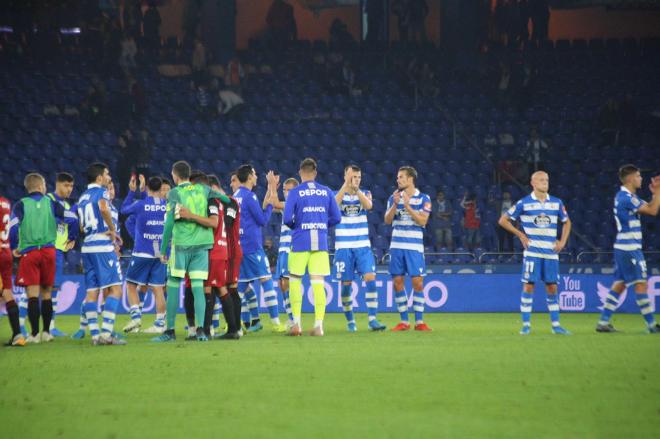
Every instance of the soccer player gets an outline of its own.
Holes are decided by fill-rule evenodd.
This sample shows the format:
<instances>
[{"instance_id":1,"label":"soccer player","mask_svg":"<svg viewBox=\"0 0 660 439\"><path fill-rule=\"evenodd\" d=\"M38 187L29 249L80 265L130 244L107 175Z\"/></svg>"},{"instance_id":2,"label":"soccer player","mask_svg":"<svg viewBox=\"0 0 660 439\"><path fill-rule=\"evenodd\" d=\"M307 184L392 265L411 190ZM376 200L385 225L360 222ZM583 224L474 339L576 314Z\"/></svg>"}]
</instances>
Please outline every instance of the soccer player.
<instances>
[{"instance_id":1,"label":"soccer player","mask_svg":"<svg viewBox=\"0 0 660 439\"><path fill-rule=\"evenodd\" d=\"M241 226L240 222L241 212L240 206L237 202L237 212L232 227L227 229L228 257L227 284L227 290L233 302L234 322L238 330L238 335L242 337L243 333L241 326L242 301L238 292L238 283L240 267L242 262L243 256L242 248L240 242L240 232ZM234 187L232 184L232 194L234 191ZM211 178L211 183L213 186L213 178ZM220 185L218 180L218 187Z\"/></svg>"},{"instance_id":2,"label":"soccer player","mask_svg":"<svg viewBox=\"0 0 660 439\"><path fill-rule=\"evenodd\" d=\"M524 248L522 275L523 288L520 307L523 325L520 334L527 335L532 331L530 323L535 282L545 282L547 296L546 301L552 324L552 333L566 335L571 333L560 325L559 306L557 298L557 284L559 280L559 258L558 253L565 247L571 231L571 222L561 199L548 195L549 183L549 177L547 173L542 171L536 171L531 177L533 192L520 200L506 212L502 214L498 224L506 230L519 238ZM520 220L523 231L519 230L512 224L510 220ZM557 241L558 225L559 220L563 223L561 238Z\"/></svg>"},{"instance_id":3,"label":"soccer player","mask_svg":"<svg viewBox=\"0 0 660 439\"><path fill-rule=\"evenodd\" d=\"M298 336L302 334L301 316L302 300L302 278L308 271L314 298L315 320L314 328L309 334L313 336L324 336L323 321L325 315L326 299L324 283L324 277L330 275L328 248L328 229L341 221L341 214L331 190L315 181L317 174L317 162L309 157L301 162L299 169L301 184L288 193L282 220L292 231L292 242L288 262L290 281L290 298L294 323L287 335Z\"/></svg>"},{"instance_id":4,"label":"soccer player","mask_svg":"<svg viewBox=\"0 0 660 439\"><path fill-rule=\"evenodd\" d=\"M10 248L9 235L9 227L11 212L11 206L9 200L0 196L0 288L1 298L4 300L9 322L12 332L12 338L5 344L8 346L24 346L26 341L20 330L19 309L12 292L12 278L13 256Z\"/></svg>"},{"instance_id":5,"label":"soccer player","mask_svg":"<svg viewBox=\"0 0 660 439\"><path fill-rule=\"evenodd\" d=\"M280 230L280 236L278 252L278 257L276 266L275 275L278 280L278 286L282 292L284 307L289 319L287 325L289 330L293 325L293 315L291 311L291 307L289 295L289 281L288 258L291 248L291 230L283 221ZM289 191L298 186L299 182L294 178L289 178L284 182L283 187L284 203L278 200L273 204L275 208L283 211Z\"/></svg>"},{"instance_id":6,"label":"soccer player","mask_svg":"<svg viewBox=\"0 0 660 439\"><path fill-rule=\"evenodd\" d=\"M601 316L596 328L597 332L611 333L617 331L610 322L610 318L617 307L622 293L627 287L634 285L636 300L646 324L649 333L660 333L660 325L655 321L651 304L647 291L647 268L642 249L642 235L640 215L657 216L660 209L660 176L653 177L649 188L653 196L652 200L648 203L638 197L636 191L642 187L642 177L638 168L630 163L619 168L619 178L622 185L614 200L614 217L617 228L616 240L614 244L615 280L606 299Z\"/></svg>"},{"instance_id":7,"label":"soccer player","mask_svg":"<svg viewBox=\"0 0 660 439\"><path fill-rule=\"evenodd\" d=\"M93 345L125 345L125 341L113 336L114 324L122 293L122 275L116 246L118 242L117 213L112 205L111 178L107 165L97 162L89 166L87 170L88 187L78 200L78 216L84 237L81 251L87 291L84 307L86 319L89 327ZM107 288L107 294L102 315L102 324L99 331L97 305L99 294Z\"/></svg>"},{"instance_id":8,"label":"soccer player","mask_svg":"<svg viewBox=\"0 0 660 439\"><path fill-rule=\"evenodd\" d=\"M271 272L268 259L263 249L262 228L268 224L273 210L273 201L277 195L276 190L280 178L271 171L267 174L268 190L261 207L253 190L257 183L257 175L255 169L250 165L242 165L237 171L237 176L240 186L233 196L239 204L242 212L240 235L240 240L243 253L243 259L240 266L238 291L247 303L251 317L247 332L256 332L263 329L259 316L256 291L257 285L255 281L259 281L263 289L263 297L271 319L273 332L285 332L286 328L280 322L277 296L274 290ZM250 289L250 284L255 285Z\"/></svg>"},{"instance_id":9,"label":"soccer player","mask_svg":"<svg viewBox=\"0 0 660 439\"><path fill-rule=\"evenodd\" d=\"M229 199L224 195L213 191L207 186L199 184L192 184L189 180L191 173L190 165L184 161L177 161L172 168L172 177L177 186L168 193L165 224L160 252L162 262L168 264L168 276L167 287L170 292L167 297L166 330L163 334L152 341L167 342L175 340L175 323L179 300L179 288L183 279L187 274L191 281L194 301L197 340L202 341L209 340L202 328L205 316L205 301L203 281L208 278L208 252L213 246L213 230L198 223L180 218L180 209L184 207L193 214L201 216L207 215L208 204L211 199L218 198L225 203L229 203ZM166 250L172 243L169 258Z\"/></svg>"},{"instance_id":10,"label":"soccer player","mask_svg":"<svg viewBox=\"0 0 660 439\"><path fill-rule=\"evenodd\" d=\"M138 332L141 326L141 310L138 289L147 286L151 288L154 295L156 310L156 319L152 327L146 329L145 333L162 333L165 329L165 315L166 309L164 291L167 275L166 267L160 261L159 252L162 239L165 215L166 201L160 198L162 181L159 177L151 177L147 184L147 197L141 200L135 200L131 197L127 196L121 207L121 214L133 216L137 219L134 234L134 246L131 261L126 275L128 300L130 308L131 321L123 328L124 332ZM130 194L134 194L136 189L135 179L131 179L129 183Z\"/></svg>"},{"instance_id":11,"label":"soccer player","mask_svg":"<svg viewBox=\"0 0 660 439\"><path fill-rule=\"evenodd\" d=\"M416 170L410 166L404 166L398 169L397 180L398 189L389 198L384 220L386 224L392 224L392 234L390 248L390 258L389 270L393 279L396 304L402 321L391 330L394 331L406 331L410 329L408 317L408 299L404 285L404 275L411 276L413 291L413 309L415 313L415 331L431 331L431 329L423 320L425 300L423 290L423 278L426 274L423 239L425 227L428 221L431 211L431 201L428 195L420 192L416 187L418 175Z\"/></svg>"},{"instance_id":12,"label":"soccer player","mask_svg":"<svg viewBox=\"0 0 660 439\"><path fill-rule=\"evenodd\" d=\"M52 201L46 194L46 183L44 177L37 173L30 173L25 178L23 183L29 195L16 202L13 208L10 226L10 244L14 251L14 256L22 258L20 260L16 284L26 287L28 302L28 316L31 326L31 334L27 339L28 343L50 342L54 339L50 332L50 323L53 312L51 293L55 278L55 244L57 236L57 220L64 221L64 208L62 204ZM43 320L43 331L39 335L39 322L40 314ZM41 312L39 308L39 299L41 295Z\"/></svg>"},{"instance_id":13,"label":"soccer player","mask_svg":"<svg viewBox=\"0 0 660 439\"><path fill-rule=\"evenodd\" d=\"M238 179L236 170L235 172L234 170L230 175L230 186L232 194L234 193L240 188L241 184Z\"/></svg>"},{"instance_id":14,"label":"soccer player","mask_svg":"<svg viewBox=\"0 0 660 439\"><path fill-rule=\"evenodd\" d=\"M57 311L57 298L64 266L64 255L75 246L75 242L79 232L78 218L76 213L77 209L71 206L67 200L70 196L73 190L74 184L74 177L69 173L65 172L61 172L56 175L55 191L47 194L53 201L61 204L65 207L64 217L64 221L58 221L57 228L57 237L55 245L56 251L56 265L55 282L51 294L53 306L53 314L50 326L50 333L55 337L65 336L67 335L56 328L55 319Z\"/></svg>"},{"instance_id":15,"label":"soccer player","mask_svg":"<svg viewBox=\"0 0 660 439\"><path fill-rule=\"evenodd\" d=\"M368 310L368 326L371 331L381 331L387 328L377 320L378 296L376 285L375 262L369 237L367 213L373 206L371 192L360 190L361 176L361 169L355 165L347 165L344 171L344 184L334 196L342 214L342 219L335 229L335 255L334 262L337 280L341 282L341 298L349 332L356 332L357 328L352 309L352 283L356 272L361 276L366 285L365 299Z\"/></svg>"},{"instance_id":16,"label":"soccer player","mask_svg":"<svg viewBox=\"0 0 660 439\"><path fill-rule=\"evenodd\" d=\"M192 213L184 208L180 209L181 218L192 220L203 226L214 228L214 242L213 247L209 253L209 275L205 283L206 307L206 314L204 324L204 329L207 336L211 335L212 314L215 313L216 307L215 298L218 297L222 304L222 308L228 328L226 333L217 337L219 339L240 339L239 331L240 327L240 319L234 309L235 304L240 306L240 298L236 303L228 291L229 277L229 251L228 230L231 231L238 214L238 202L230 197L230 203L226 205L216 198L209 205L207 218ZM214 176L205 176L198 181L210 186L213 191L224 193L219 184L219 180Z\"/></svg>"}]
</instances>

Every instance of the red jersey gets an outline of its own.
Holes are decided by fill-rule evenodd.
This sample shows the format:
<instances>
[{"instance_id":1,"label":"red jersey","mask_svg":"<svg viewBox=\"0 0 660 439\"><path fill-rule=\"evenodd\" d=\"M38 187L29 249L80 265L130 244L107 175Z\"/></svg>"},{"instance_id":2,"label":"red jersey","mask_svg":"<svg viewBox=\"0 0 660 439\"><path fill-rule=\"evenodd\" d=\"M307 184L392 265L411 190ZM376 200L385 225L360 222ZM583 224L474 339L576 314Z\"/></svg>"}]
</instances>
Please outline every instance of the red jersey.
<instances>
[{"instance_id":1,"label":"red jersey","mask_svg":"<svg viewBox=\"0 0 660 439\"><path fill-rule=\"evenodd\" d=\"M209 205L209 215L218 215L218 225L214 231L214 243L212 248L208 254L211 259L228 260L228 247L227 234L225 226L225 210L223 205L218 199L214 199L212 204Z\"/></svg>"},{"instance_id":2,"label":"red jersey","mask_svg":"<svg viewBox=\"0 0 660 439\"><path fill-rule=\"evenodd\" d=\"M3 197L0 197L0 250L10 249L9 236L9 224L11 213L11 206L9 200Z\"/></svg>"},{"instance_id":3,"label":"red jersey","mask_svg":"<svg viewBox=\"0 0 660 439\"><path fill-rule=\"evenodd\" d=\"M233 261L240 261L243 255L240 243L240 206L234 198L230 197L232 201L232 205L227 207L225 210L225 214L227 217L232 219L230 227L226 227L226 234L228 249L228 258ZM230 224L229 219L225 223Z\"/></svg>"}]
</instances>

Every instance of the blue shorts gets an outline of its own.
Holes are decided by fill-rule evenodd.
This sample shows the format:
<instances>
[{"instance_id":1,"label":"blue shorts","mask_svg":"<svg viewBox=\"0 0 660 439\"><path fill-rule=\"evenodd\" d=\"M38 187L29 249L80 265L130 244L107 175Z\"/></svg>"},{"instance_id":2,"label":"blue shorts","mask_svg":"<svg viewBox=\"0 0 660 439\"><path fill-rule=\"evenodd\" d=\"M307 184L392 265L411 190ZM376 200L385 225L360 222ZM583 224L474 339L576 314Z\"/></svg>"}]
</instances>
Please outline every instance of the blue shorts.
<instances>
[{"instance_id":1,"label":"blue shorts","mask_svg":"<svg viewBox=\"0 0 660 439\"><path fill-rule=\"evenodd\" d=\"M631 251L616 250L615 248L614 252L615 272L614 276L615 282L624 282L627 286L646 281L647 277L647 268L644 256L641 250Z\"/></svg>"},{"instance_id":2,"label":"blue shorts","mask_svg":"<svg viewBox=\"0 0 660 439\"><path fill-rule=\"evenodd\" d=\"M277 263L274 277L277 279L285 278L289 278L288 263L288 259L289 253L285 252L279 252L278 255Z\"/></svg>"},{"instance_id":3,"label":"blue shorts","mask_svg":"<svg viewBox=\"0 0 660 439\"><path fill-rule=\"evenodd\" d=\"M389 265L389 271L392 276L399 276L408 275L412 277L422 276L426 276L426 272L424 254L414 250L392 249L390 251L391 258Z\"/></svg>"},{"instance_id":4,"label":"blue shorts","mask_svg":"<svg viewBox=\"0 0 660 439\"><path fill-rule=\"evenodd\" d=\"M337 281L353 281L356 272L361 276L370 273L375 273L375 260L371 248L365 247L351 249L340 249L335 252L333 268L334 273L333 278Z\"/></svg>"},{"instance_id":5,"label":"blue shorts","mask_svg":"<svg viewBox=\"0 0 660 439\"><path fill-rule=\"evenodd\" d=\"M64 252L57 249L56 253L55 274L54 287L58 287L61 285L65 262L64 257Z\"/></svg>"},{"instance_id":6,"label":"blue shorts","mask_svg":"<svg viewBox=\"0 0 660 439\"><path fill-rule=\"evenodd\" d=\"M559 263L558 259L550 259L527 256L523 258L522 273L521 281L524 283L528 283L533 284L539 282L543 282L546 284L555 284L559 282Z\"/></svg>"},{"instance_id":7,"label":"blue shorts","mask_svg":"<svg viewBox=\"0 0 660 439\"><path fill-rule=\"evenodd\" d=\"M248 282L266 277L271 277L269 262L267 257L263 249L260 249L255 252L248 255L243 255L243 258L241 262L239 274L239 282Z\"/></svg>"},{"instance_id":8,"label":"blue shorts","mask_svg":"<svg viewBox=\"0 0 660 439\"><path fill-rule=\"evenodd\" d=\"M107 252L103 253L82 253L82 259L85 276L86 291L93 290L102 289L110 286L122 284L122 278L121 267L117 255L113 252Z\"/></svg>"},{"instance_id":9,"label":"blue shorts","mask_svg":"<svg viewBox=\"0 0 660 439\"><path fill-rule=\"evenodd\" d=\"M144 285L155 286L165 286L167 278L167 266L161 262L159 258L149 258L133 256L131 259L126 276L127 281L140 286Z\"/></svg>"}]
</instances>

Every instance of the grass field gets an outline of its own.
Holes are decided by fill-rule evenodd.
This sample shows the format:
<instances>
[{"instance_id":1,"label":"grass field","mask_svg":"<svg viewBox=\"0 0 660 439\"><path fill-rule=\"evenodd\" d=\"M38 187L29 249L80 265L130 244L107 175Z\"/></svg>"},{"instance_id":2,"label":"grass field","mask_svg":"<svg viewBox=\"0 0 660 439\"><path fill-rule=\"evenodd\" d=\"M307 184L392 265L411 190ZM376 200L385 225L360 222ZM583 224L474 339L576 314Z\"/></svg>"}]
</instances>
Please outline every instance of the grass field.
<instances>
[{"instance_id":1,"label":"grass field","mask_svg":"<svg viewBox=\"0 0 660 439\"><path fill-rule=\"evenodd\" d=\"M436 330L432 333L368 333L365 316L359 315L360 333L345 333L343 315L328 315L325 338L290 338L264 331L235 342L183 342L162 345L151 343L147 334L130 335L127 347L92 347L89 340L56 339L52 344L0 349L0 417L2 438L101 438L312 437L551 437L555 438L656 437L660 429L660 336L644 334L640 315L616 315L614 322L623 334L595 334L596 315L563 315L563 325L575 333L569 337L552 336L547 315L533 315L533 335L520 337L517 314L428 314L427 322ZM58 327L70 333L77 327L77 316L58 317ZM5 317L0 323L0 340L10 337ZM396 315L383 315L382 321L390 326L396 323ZM128 317L121 315L118 325L123 325Z\"/></svg>"}]
</instances>

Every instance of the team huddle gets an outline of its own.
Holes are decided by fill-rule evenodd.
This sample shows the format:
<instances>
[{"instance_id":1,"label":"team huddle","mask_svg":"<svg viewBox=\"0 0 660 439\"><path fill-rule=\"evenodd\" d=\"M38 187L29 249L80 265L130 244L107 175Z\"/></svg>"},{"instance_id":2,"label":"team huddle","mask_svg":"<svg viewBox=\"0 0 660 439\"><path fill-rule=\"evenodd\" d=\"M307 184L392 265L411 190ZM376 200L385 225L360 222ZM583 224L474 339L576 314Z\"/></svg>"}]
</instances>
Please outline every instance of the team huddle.
<instances>
[{"instance_id":1,"label":"team huddle","mask_svg":"<svg viewBox=\"0 0 660 439\"><path fill-rule=\"evenodd\" d=\"M129 193L118 210L112 203L116 192L108 167L100 162L87 167L87 188L74 206L68 203L75 182L70 173L57 174L55 191L48 194L44 177L30 172L23 181L28 195L11 206L8 200L0 197L0 286L12 332L10 347L49 341L64 334L55 327L58 287L61 281L65 255L80 240L86 292L81 309L79 329L71 338L82 339L89 333L93 345L126 345L125 333L142 332L155 334L154 342L176 341L175 324L182 288L188 333L186 339L204 341L214 338L230 341L263 329L256 298L260 287L273 332L302 336L302 278L308 274L314 298L314 323L309 335L323 337L326 302L324 279L328 276L341 283L341 301L349 332L358 331L353 311L352 284L357 275L364 281L369 331L384 331L387 327L377 320L378 300L375 260L371 246L367 213L374 206L370 192L361 188L361 169L355 165L346 165L343 185L336 193L316 181L318 163L309 157L300 163L298 180L290 177L282 183L283 200L279 198L280 176L271 171L266 175L267 191L261 203L253 191L259 177L252 165L243 165L231 174L231 195L227 195L217 177L193 170L185 160L174 163L172 170L173 185L163 177L131 177ZM544 282L553 334L571 334L560 325L557 286L559 279L559 253L567 244L572 226L563 201L548 194L549 176L540 170L531 176L532 193L518 202L499 219L499 225L519 238L524 248L521 297L522 335L530 334L534 284ZM431 211L431 199L417 188L417 171L405 165L397 173L397 189L388 199L384 222L392 226L389 272L393 279L395 303L401 320L391 331L411 330L405 276L411 277L415 331L432 331L424 321L424 233ZM655 217L660 209L660 176L651 180L652 199L648 204L635 195L643 182L638 168L628 164L618 170L622 186L613 203L617 234L614 246L615 279L596 328L597 332L616 332L610 320L626 287L634 285L637 301L649 332L660 333L647 292L647 269L642 250L641 214ZM280 321L279 300L263 244L262 228L268 224L274 211L283 212L276 275L286 314L285 322ZM125 276L120 265L120 213L128 218L122 224L135 243ZM130 319L121 332L115 331L115 322L125 281ZM156 315L153 325L142 330L142 311L147 290L153 293ZM15 299L12 289L13 257L20 258L15 283L25 288L24 296ZM328 240L331 227L335 229L335 253L331 271ZM220 330L220 312L227 325ZM29 335L25 328L26 317L31 326ZM519 221L521 230L511 222Z\"/></svg>"}]
</instances>

